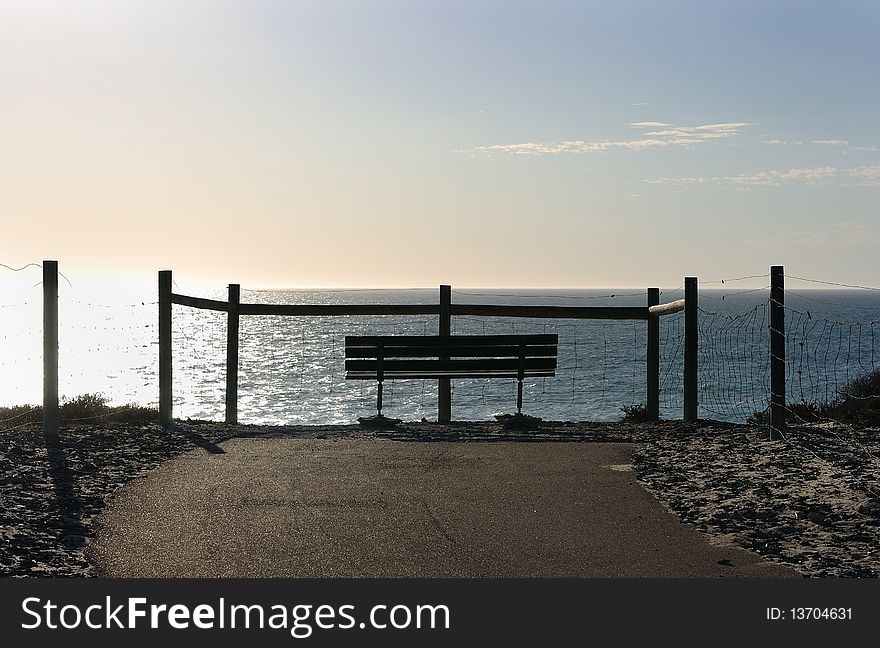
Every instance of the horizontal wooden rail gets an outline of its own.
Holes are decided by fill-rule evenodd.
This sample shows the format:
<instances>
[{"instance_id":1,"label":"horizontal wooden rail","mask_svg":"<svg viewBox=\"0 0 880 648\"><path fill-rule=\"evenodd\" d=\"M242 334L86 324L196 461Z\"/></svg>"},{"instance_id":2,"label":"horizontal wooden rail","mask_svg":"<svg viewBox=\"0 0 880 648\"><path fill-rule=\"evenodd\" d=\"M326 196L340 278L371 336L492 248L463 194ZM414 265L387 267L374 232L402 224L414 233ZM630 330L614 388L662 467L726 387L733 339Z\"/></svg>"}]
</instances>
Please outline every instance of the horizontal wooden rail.
<instances>
[{"instance_id":1,"label":"horizontal wooden rail","mask_svg":"<svg viewBox=\"0 0 880 648\"><path fill-rule=\"evenodd\" d=\"M478 316L573 319L647 320L649 316L670 314L684 310L684 299L649 307L600 307L451 304L452 316ZM239 315L313 316L416 315L438 315L440 311L439 305L426 304L408 305L402 304L324 305L256 304L241 303L238 307ZM195 308L226 312L230 309L229 302L171 293L171 303Z\"/></svg>"},{"instance_id":2,"label":"horizontal wooden rail","mask_svg":"<svg viewBox=\"0 0 880 648\"><path fill-rule=\"evenodd\" d=\"M648 307L649 315L654 316L661 316L683 311L685 307L685 299L682 299L667 303Z\"/></svg>"},{"instance_id":3,"label":"horizontal wooden rail","mask_svg":"<svg viewBox=\"0 0 880 648\"><path fill-rule=\"evenodd\" d=\"M461 315L478 316L578 319L648 320L648 307L593 307L493 305L458 304L453 303L451 307L452 316Z\"/></svg>"},{"instance_id":4,"label":"horizontal wooden rail","mask_svg":"<svg viewBox=\"0 0 880 648\"><path fill-rule=\"evenodd\" d=\"M240 304L239 309L240 315L319 316L367 315L439 315L439 305L422 304L416 305L287 305L261 304Z\"/></svg>"},{"instance_id":5,"label":"horizontal wooden rail","mask_svg":"<svg viewBox=\"0 0 880 648\"><path fill-rule=\"evenodd\" d=\"M372 315L439 315L439 305L424 304L416 305L308 305L252 304L243 303L238 305L239 315L270 315L293 316L311 315L316 316ZM195 308L227 312L231 308L228 302L171 293L171 303Z\"/></svg>"},{"instance_id":6,"label":"horizontal wooden rail","mask_svg":"<svg viewBox=\"0 0 880 648\"><path fill-rule=\"evenodd\" d=\"M228 301L221 301L203 298L194 297L172 293L171 296L171 303L195 308L219 311L228 312L230 307Z\"/></svg>"}]
</instances>

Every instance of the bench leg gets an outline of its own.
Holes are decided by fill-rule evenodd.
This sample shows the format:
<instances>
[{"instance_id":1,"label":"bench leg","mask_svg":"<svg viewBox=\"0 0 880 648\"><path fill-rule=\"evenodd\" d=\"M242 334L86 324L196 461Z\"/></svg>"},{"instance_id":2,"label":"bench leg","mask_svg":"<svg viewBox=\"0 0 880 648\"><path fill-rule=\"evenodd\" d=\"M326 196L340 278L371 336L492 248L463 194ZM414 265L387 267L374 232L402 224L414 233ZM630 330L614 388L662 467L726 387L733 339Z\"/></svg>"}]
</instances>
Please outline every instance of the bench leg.
<instances>
[{"instance_id":1,"label":"bench leg","mask_svg":"<svg viewBox=\"0 0 880 648\"><path fill-rule=\"evenodd\" d=\"M377 407L378 415L381 416L382 414L382 409L383 401L382 403L383 395L383 382L379 380L378 384L377 401Z\"/></svg>"},{"instance_id":2,"label":"bench leg","mask_svg":"<svg viewBox=\"0 0 880 648\"><path fill-rule=\"evenodd\" d=\"M523 381L518 379L517 390L517 414L521 414L522 406L522 399Z\"/></svg>"}]
</instances>

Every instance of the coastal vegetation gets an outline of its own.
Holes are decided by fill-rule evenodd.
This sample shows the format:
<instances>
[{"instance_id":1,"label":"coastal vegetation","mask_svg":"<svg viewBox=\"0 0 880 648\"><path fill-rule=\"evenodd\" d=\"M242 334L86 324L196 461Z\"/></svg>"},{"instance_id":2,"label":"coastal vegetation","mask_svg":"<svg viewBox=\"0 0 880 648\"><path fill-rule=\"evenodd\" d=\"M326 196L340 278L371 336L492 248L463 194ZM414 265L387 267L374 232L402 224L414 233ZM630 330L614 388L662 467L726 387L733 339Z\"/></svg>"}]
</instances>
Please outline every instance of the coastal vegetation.
<instances>
[{"instance_id":1,"label":"coastal vegetation","mask_svg":"<svg viewBox=\"0 0 880 648\"><path fill-rule=\"evenodd\" d=\"M802 423L813 423L831 420L864 427L880 425L880 370L875 370L852 380L840 390L836 398L827 403L811 402L787 403L786 419L793 424ZM751 414L746 423L762 425L769 423L769 411L765 410Z\"/></svg>"},{"instance_id":2,"label":"coastal vegetation","mask_svg":"<svg viewBox=\"0 0 880 648\"><path fill-rule=\"evenodd\" d=\"M63 426L100 422L121 423L146 423L158 421L158 410L133 403L122 405L110 405L107 398L102 393L88 393L72 397L62 397L59 407L59 416ZM42 405L18 405L14 406L0 407L0 430L42 423Z\"/></svg>"},{"instance_id":3,"label":"coastal vegetation","mask_svg":"<svg viewBox=\"0 0 880 648\"><path fill-rule=\"evenodd\" d=\"M619 408L622 413L622 415L619 421L632 423L635 422L646 422L650 419L648 417L647 406L643 403L639 403L635 404L624 405Z\"/></svg>"}]
</instances>

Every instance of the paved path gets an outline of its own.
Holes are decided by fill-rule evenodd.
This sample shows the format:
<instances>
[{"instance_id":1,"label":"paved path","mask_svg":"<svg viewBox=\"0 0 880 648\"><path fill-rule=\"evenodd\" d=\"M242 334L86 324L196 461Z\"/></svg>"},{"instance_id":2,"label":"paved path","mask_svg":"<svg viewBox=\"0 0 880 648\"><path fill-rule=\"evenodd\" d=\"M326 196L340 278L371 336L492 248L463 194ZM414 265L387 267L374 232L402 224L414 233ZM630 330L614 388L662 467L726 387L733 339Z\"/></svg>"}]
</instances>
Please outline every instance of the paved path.
<instances>
[{"instance_id":1,"label":"paved path","mask_svg":"<svg viewBox=\"0 0 880 648\"><path fill-rule=\"evenodd\" d=\"M682 523L638 484L630 465L633 445L608 443L431 443L347 438L339 439L233 439L222 444L224 454L195 450L165 463L144 478L127 484L99 519L99 533L90 550L100 575L118 577L788 577L798 574L739 548L712 546L702 534Z\"/></svg>"}]
</instances>

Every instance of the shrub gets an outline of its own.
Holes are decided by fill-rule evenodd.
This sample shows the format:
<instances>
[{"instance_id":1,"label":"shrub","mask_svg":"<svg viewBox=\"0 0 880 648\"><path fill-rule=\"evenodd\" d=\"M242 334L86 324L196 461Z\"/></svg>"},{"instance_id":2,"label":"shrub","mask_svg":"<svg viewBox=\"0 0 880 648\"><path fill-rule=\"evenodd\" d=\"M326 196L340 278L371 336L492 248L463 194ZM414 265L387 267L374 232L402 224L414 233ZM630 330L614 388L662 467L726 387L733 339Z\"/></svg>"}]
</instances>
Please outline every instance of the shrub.
<instances>
[{"instance_id":1,"label":"shrub","mask_svg":"<svg viewBox=\"0 0 880 648\"><path fill-rule=\"evenodd\" d=\"M39 423L42 421L42 407L38 406L20 405L15 406L0 407L0 430L23 426L25 425Z\"/></svg>"},{"instance_id":2,"label":"shrub","mask_svg":"<svg viewBox=\"0 0 880 648\"><path fill-rule=\"evenodd\" d=\"M63 397L59 405L59 414L61 426L107 422L116 423L142 423L157 422L159 417L157 409L142 406L132 403L122 406L108 406L108 399L101 393L84 394L71 398ZM19 405L8 407L0 407L0 429L8 429L29 424L40 424L42 420L42 406Z\"/></svg>"},{"instance_id":3,"label":"shrub","mask_svg":"<svg viewBox=\"0 0 880 648\"><path fill-rule=\"evenodd\" d=\"M62 397L59 409L59 416L62 421L71 421L96 418L107 414L111 408L107 405L108 399L100 393L84 394L72 398Z\"/></svg>"},{"instance_id":4,"label":"shrub","mask_svg":"<svg viewBox=\"0 0 880 648\"><path fill-rule=\"evenodd\" d=\"M619 408L623 415L620 419L621 422L645 422L649 421L646 405L642 403L638 404L625 405Z\"/></svg>"},{"instance_id":5,"label":"shrub","mask_svg":"<svg viewBox=\"0 0 880 648\"><path fill-rule=\"evenodd\" d=\"M852 380L840 391L840 397L829 403L803 403L787 404L786 421L791 423L816 422L823 420L831 420L864 426L873 426L880 425L880 370L876 370ZM769 409L753 413L747 419L747 423L755 425L765 425L769 423Z\"/></svg>"},{"instance_id":6,"label":"shrub","mask_svg":"<svg viewBox=\"0 0 880 648\"><path fill-rule=\"evenodd\" d=\"M867 399L877 401L880 397L880 370L874 370L874 371L853 380L841 391L845 399Z\"/></svg>"}]
</instances>

